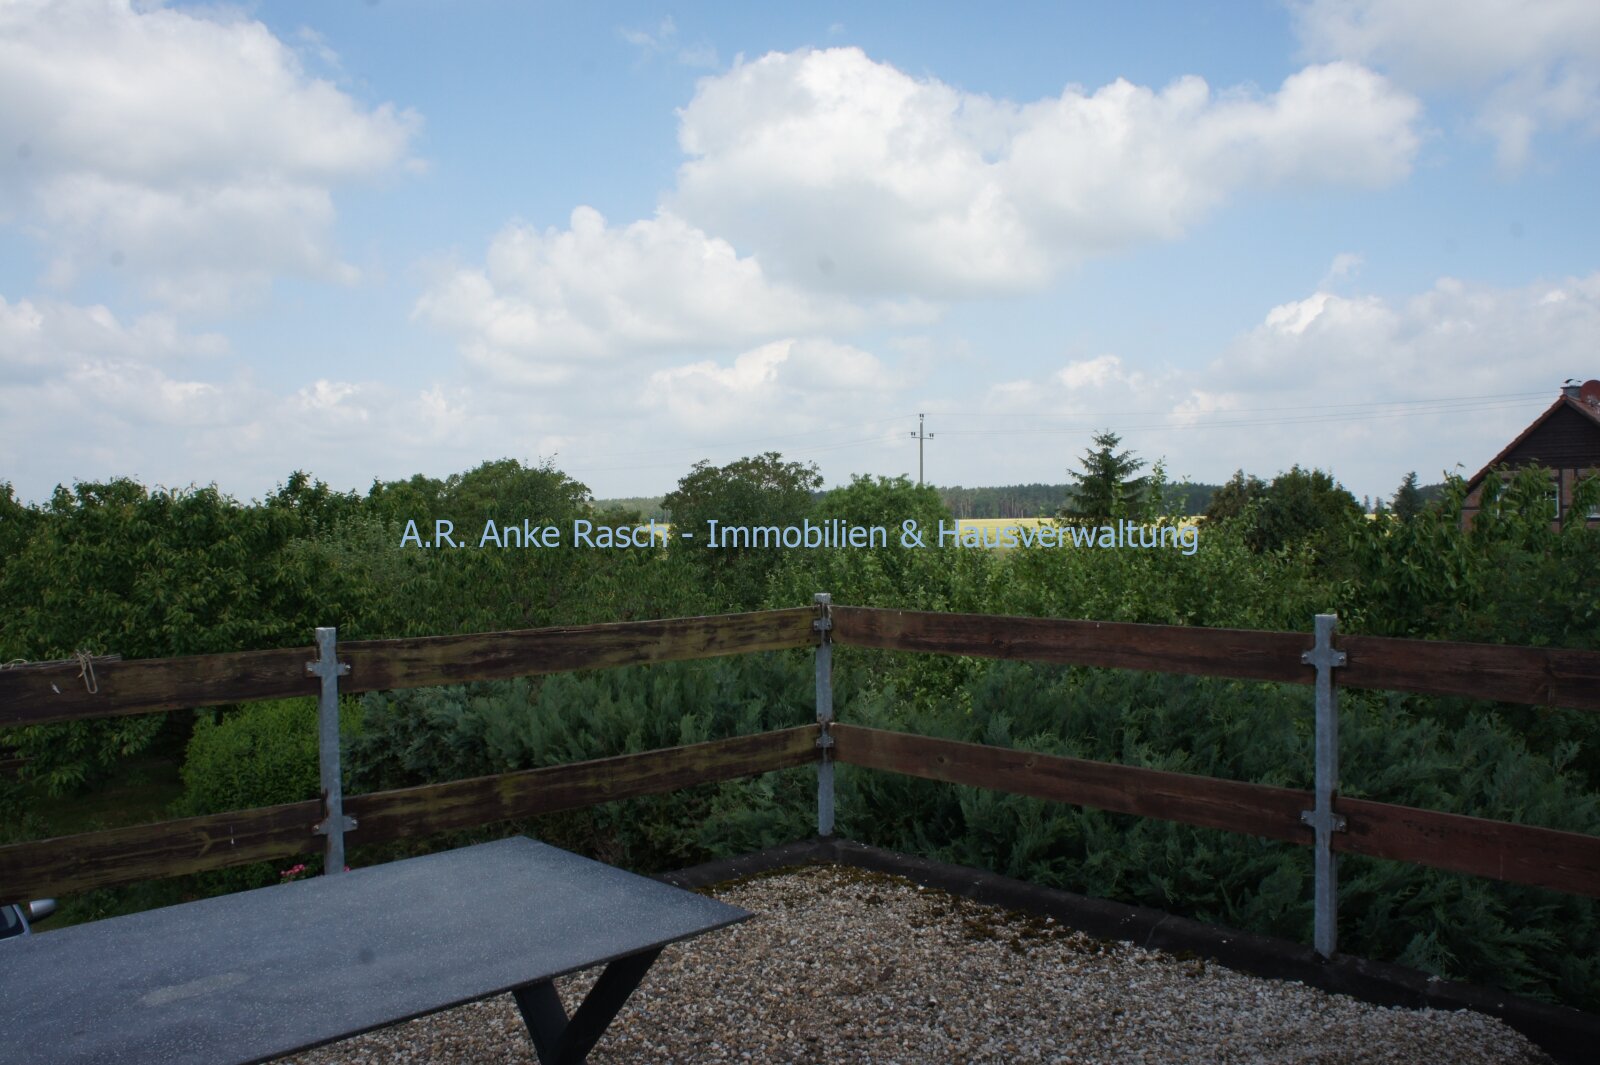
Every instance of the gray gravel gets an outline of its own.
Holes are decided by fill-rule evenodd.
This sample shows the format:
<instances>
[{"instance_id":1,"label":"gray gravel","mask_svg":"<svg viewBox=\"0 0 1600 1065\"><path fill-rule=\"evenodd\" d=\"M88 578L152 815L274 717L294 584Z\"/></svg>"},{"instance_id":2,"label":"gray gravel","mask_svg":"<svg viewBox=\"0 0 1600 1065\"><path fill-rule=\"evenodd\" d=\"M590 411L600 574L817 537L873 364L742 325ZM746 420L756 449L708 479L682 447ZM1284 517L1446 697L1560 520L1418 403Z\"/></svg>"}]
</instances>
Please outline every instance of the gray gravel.
<instances>
[{"instance_id":1,"label":"gray gravel","mask_svg":"<svg viewBox=\"0 0 1600 1065\"><path fill-rule=\"evenodd\" d=\"M758 914L748 922L668 947L589 1059L595 1063L676 1062L1261 1062L1329 1065L1360 1062L1545 1063L1550 1060L1521 1035L1495 1019L1470 1012L1387 1009L1293 983L1252 978L1207 962L1090 938L1046 919L1008 913L897 878L838 866L820 866L714 887L707 892ZM531 1045L509 994L282 1059L305 1065L340 1063L474 1063L535 1061ZM596 973L594 969L557 982L570 1013Z\"/></svg>"}]
</instances>

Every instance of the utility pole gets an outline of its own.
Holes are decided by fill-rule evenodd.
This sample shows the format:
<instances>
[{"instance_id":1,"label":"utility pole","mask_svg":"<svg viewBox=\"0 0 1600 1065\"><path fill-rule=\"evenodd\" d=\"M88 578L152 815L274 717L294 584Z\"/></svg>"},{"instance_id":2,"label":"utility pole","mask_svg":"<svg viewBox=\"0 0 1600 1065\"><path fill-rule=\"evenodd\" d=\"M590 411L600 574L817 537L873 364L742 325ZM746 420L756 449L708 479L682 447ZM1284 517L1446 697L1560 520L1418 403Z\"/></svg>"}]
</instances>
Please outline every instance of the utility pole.
<instances>
[{"instance_id":1,"label":"utility pole","mask_svg":"<svg viewBox=\"0 0 1600 1065\"><path fill-rule=\"evenodd\" d=\"M924 464L923 457L924 441L934 438L935 434L925 432L924 425L925 413L918 413L919 429L909 434L918 440L919 446L918 452L919 458L919 471L918 486L922 485L924 481Z\"/></svg>"}]
</instances>

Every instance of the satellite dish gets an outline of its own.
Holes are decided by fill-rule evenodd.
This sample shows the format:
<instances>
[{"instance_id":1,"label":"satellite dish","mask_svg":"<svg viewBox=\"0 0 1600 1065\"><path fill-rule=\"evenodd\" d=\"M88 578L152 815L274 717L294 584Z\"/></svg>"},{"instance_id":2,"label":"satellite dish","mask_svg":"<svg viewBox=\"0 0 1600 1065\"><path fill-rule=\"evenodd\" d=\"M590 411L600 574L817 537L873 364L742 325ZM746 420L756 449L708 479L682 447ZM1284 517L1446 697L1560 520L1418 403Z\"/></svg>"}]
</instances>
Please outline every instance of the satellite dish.
<instances>
[{"instance_id":1,"label":"satellite dish","mask_svg":"<svg viewBox=\"0 0 1600 1065\"><path fill-rule=\"evenodd\" d=\"M1583 384L1580 388L1578 395L1580 401L1594 408L1600 408L1600 380L1592 379Z\"/></svg>"}]
</instances>

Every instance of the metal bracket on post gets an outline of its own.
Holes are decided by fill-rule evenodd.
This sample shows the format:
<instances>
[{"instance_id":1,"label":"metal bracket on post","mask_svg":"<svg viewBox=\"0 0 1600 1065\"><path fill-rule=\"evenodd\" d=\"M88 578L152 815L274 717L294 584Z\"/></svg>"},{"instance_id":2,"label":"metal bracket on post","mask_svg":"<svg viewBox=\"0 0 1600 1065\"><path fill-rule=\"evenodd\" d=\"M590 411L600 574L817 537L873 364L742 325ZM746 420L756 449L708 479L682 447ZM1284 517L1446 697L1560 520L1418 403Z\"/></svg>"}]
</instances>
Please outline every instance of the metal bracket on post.
<instances>
[{"instance_id":1,"label":"metal bracket on post","mask_svg":"<svg viewBox=\"0 0 1600 1065\"><path fill-rule=\"evenodd\" d=\"M1301 812L1301 822L1315 829L1314 947L1322 958L1331 958L1337 949L1337 857L1331 846L1332 833L1347 831L1346 818L1333 812L1332 803L1338 789L1338 711L1332 669L1347 665L1347 653L1333 649L1332 642L1337 622L1337 614L1318 614L1315 618L1315 644L1313 650L1302 654L1302 663L1316 667L1315 694L1315 809Z\"/></svg>"},{"instance_id":2,"label":"metal bracket on post","mask_svg":"<svg viewBox=\"0 0 1600 1065\"><path fill-rule=\"evenodd\" d=\"M831 837L834 832L834 766L832 754L834 742L830 729L834 719L831 662L831 597L829 593L815 593L814 602L818 608L818 615L812 626L820 634L816 652L816 717L821 731L816 746L821 750L818 764L818 837Z\"/></svg>"},{"instance_id":3,"label":"metal bracket on post","mask_svg":"<svg viewBox=\"0 0 1600 1065\"><path fill-rule=\"evenodd\" d=\"M357 829L357 821L343 814L340 753L338 677L350 673L350 666L336 661L337 627L317 627L316 636L319 660L306 663L307 672L321 678L318 711L319 733L319 766L324 818L314 826L313 832L326 836L324 875L345 870L344 832Z\"/></svg>"}]
</instances>

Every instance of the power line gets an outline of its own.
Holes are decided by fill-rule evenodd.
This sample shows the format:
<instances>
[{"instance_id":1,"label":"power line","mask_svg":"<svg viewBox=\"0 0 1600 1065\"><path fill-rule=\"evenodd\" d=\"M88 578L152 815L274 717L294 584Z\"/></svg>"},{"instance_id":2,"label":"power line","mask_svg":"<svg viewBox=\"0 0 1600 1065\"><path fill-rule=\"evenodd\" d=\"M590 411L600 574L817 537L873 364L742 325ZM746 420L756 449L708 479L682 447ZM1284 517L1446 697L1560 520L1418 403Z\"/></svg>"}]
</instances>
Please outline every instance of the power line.
<instances>
[{"instance_id":1,"label":"power line","mask_svg":"<svg viewBox=\"0 0 1600 1065\"><path fill-rule=\"evenodd\" d=\"M708 451L749 446L761 447L788 440L805 439L814 439L818 433L843 430L856 430L903 421L909 415L901 414L895 416L861 422L843 423L819 426L793 433L740 440L730 440L705 442L674 448L651 448L647 450L616 452L590 456L594 460L621 459L636 455L646 455L655 457L678 454L702 454Z\"/></svg>"},{"instance_id":2,"label":"power line","mask_svg":"<svg viewBox=\"0 0 1600 1065\"><path fill-rule=\"evenodd\" d=\"M1068 426L998 429L946 429L946 435L1069 435L1105 429L1121 432L1138 431L1198 430L1366 421L1381 419L1455 415L1524 408L1524 402L1498 402L1414 410L1331 411L1318 414L1301 414L1291 417L1249 419L1211 418L1189 422L1163 422L1106 424L1101 422Z\"/></svg>"},{"instance_id":3,"label":"power line","mask_svg":"<svg viewBox=\"0 0 1600 1065\"><path fill-rule=\"evenodd\" d=\"M1484 395L1243 408L1179 414L1169 410L1108 411L1061 414L1027 414L1015 412L932 412L937 416L951 418L1005 418L1011 421L1052 422L1071 419L1079 424L996 428L944 428L940 434L967 436L1071 435L1108 428L1118 432L1228 429L1462 415L1522 408L1531 400L1548 398L1545 391ZM672 455L699 454L746 446L767 447L790 440L817 440L819 432L867 429L905 419L905 414L873 420L824 426L796 433L732 441L709 442L668 449L655 449L587 456L588 461L628 460L637 455L659 459ZM882 434L785 450L786 455L802 456L888 443L893 438ZM678 468L681 461L623 462L614 464L574 466L569 472L582 475L629 470ZM937 435L925 431L926 412L918 412L918 429L907 434L918 441L919 485L925 481L924 444ZM1104 418L1157 417L1163 420L1105 425ZM1283 415L1263 418L1237 417L1252 414ZM1095 425L1083 424L1083 419L1095 419Z\"/></svg>"},{"instance_id":4,"label":"power line","mask_svg":"<svg viewBox=\"0 0 1600 1065\"><path fill-rule=\"evenodd\" d=\"M1236 408L1226 412L1231 414L1284 412L1293 411L1317 411L1333 409L1454 404L1490 400L1503 402L1537 398L1549 398L1547 390L1515 393L1498 393L1490 395L1439 397L1409 400L1362 401L1347 403L1323 403L1251 408ZM951 417L970 417L1051 419L1089 416L1085 414L1033 414L1011 411L935 411L936 416ZM1106 411L1095 412L1094 416L1120 417L1171 414L1170 410L1143 410Z\"/></svg>"}]
</instances>

